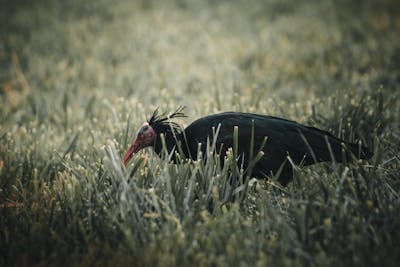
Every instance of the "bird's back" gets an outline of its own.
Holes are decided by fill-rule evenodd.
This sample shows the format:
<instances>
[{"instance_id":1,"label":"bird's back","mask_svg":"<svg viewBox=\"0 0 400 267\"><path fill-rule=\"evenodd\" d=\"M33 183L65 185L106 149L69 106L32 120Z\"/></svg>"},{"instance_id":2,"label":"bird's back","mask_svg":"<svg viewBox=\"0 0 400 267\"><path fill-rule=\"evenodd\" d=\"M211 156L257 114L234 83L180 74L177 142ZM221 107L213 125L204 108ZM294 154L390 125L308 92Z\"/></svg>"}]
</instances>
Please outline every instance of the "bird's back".
<instances>
[{"instance_id":1,"label":"bird's back","mask_svg":"<svg viewBox=\"0 0 400 267\"><path fill-rule=\"evenodd\" d=\"M267 142L263 150L265 155L260 160L255 167L252 175L259 176L265 174L276 173L282 166L281 171L286 172L285 176L291 176L291 167L289 163L284 163L288 155L298 165L301 161L305 166L313 163L332 160L332 156L340 163L344 154L342 144L344 141L335 137L328 132L316 128L303 125L296 122L271 116L247 113L233 112L224 112L203 117L191 123L184 131L191 157L195 157L197 154L198 143L201 143L203 152L205 151L208 138L211 142L214 138L214 134L219 127L219 133L216 139L216 145L217 151L221 151L222 157L228 148L233 146L233 137L234 127L238 126L238 152L244 156L245 163L249 157L250 143L253 134L254 146L254 151L257 152L261 147L264 137L267 137ZM350 151L356 153L357 146L354 144L347 144ZM365 148L361 148L361 152L365 154L369 151ZM292 178L290 178L282 178L288 181Z\"/></svg>"}]
</instances>

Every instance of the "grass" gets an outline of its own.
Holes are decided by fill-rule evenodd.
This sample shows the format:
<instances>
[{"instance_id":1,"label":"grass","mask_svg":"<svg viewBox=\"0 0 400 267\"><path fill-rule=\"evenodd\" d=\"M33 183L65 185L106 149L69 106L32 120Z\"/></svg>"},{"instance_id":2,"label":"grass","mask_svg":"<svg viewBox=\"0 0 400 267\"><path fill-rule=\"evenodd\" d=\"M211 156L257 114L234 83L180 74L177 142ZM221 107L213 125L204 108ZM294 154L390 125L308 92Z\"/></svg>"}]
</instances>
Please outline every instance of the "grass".
<instances>
[{"instance_id":1,"label":"grass","mask_svg":"<svg viewBox=\"0 0 400 267\"><path fill-rule=\"evenodd\" d=\"M396 266L400 260L400 197L400 123L400 67L399 4L394 1L252 1L139 1L71 1L1 1L0 19L0 266L110 266L298 266ZM343 164L325 164L297 170L295 180L285 189L271 181L256 181L247 177L245 184L227 183L229 171L236 165L231 154L222 169L214 157L187 164L174 165L147 150L136 156L126 170L120 168L120 159L139 126L157 106L163 111L171 111L180 105L186 105L189 117L178 121L185 126L197 117L215 112L233 110L280 116L325 129L348 141L361 142L375 151L371 161L359 161ZM238 170L235 175L246 175Z\"/></svg>"}]
</instances>

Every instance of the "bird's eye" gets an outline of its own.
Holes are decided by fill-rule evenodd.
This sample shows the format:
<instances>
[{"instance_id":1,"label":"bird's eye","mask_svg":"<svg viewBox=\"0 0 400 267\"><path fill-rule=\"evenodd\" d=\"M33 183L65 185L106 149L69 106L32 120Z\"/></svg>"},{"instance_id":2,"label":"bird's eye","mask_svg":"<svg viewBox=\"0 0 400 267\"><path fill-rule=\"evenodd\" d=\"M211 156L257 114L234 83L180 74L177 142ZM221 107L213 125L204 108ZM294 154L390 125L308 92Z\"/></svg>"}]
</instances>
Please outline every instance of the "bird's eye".
<instances>
[{"instance_id":1,"label":"bird's eye","mask_svg":"<svg viewBox=\"0 0 400 267\"><path fill-rule=\"evenodd\" d=\"M148 126L146 126L148 125L144 126L141 128L139 130L137 135L139 136L143 134L144 134L144 132L148 130Z\"/></svg>"}]
</instances>

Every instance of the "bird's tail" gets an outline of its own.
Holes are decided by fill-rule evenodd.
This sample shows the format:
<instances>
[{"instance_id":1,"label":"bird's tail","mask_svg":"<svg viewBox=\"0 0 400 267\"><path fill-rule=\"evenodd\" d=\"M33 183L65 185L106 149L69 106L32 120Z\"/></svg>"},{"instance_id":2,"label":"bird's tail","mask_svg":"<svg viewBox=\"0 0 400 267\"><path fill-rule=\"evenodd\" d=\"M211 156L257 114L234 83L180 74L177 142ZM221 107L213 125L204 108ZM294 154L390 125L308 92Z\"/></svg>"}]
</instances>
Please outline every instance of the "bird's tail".
<instances>
[{"instance_id":1,"label":"bird's tail","mask_svg":"<svg viewBox=\"0 0 400 267\"><path fill-rule=\"evenodd\" d=\"M373 152L370 151L369 148L361 145L360 144L350 143L348 146L352 153L353 154L359 158L362 159L369 159L374 155Z\"/></svg>"},{"instance_id":2,"label":"bird's tail","mask_svg":"<svg viewBox=\"0 0 400 267\"><path fill-rule=\"evenodd\" d=\"M307 127L308 132L302 133L304 139L312 152L313 156L313 161L309 161L310 164L317 162L331 161L333 156L336 161L342 162L346 159L354 158L363 159L368 159L372 157L373 153L366 147L358 143L351 143L341 139L334 136L330 133L313 127Z\"/></svg>"}]
</instances>

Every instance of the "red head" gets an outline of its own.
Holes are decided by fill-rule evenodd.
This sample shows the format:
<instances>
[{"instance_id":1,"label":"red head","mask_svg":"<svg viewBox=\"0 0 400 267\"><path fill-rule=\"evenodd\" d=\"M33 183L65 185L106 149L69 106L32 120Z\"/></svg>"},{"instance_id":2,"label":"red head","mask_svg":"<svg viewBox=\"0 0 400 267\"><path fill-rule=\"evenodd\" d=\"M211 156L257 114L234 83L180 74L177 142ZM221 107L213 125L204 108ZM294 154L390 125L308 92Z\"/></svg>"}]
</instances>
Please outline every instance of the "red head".
<instances>
[{"instance_id":1,"label":"red head","mask_svg":"<svg viewBox=\"0 0 400 267\"><path fill-rule=\"evenodd\" d=\"M125 166L133 156L136 153L140 150L148 146L154 146L157 153L161 152L161 146L155 145L156 142L157 135L164 134L168 142L168 138L172 138L172 142L173 140L172 136L175 136L171 133L173 132L177 134L181 132L181 130L178 124L174 122L169 120L169 119L186 117L183 112L184 107L180 106L176 111L171 114L167 116L164 114L158 115L158 109L156 109L150 119L141 126L134 141L132 143L128 150L125 154L123 158L123 162Z\"/></svg>"},{"instance_id":2,"label":"red head","mask_svg":"<svg viewBox=\"0 0 400 267\"><path fill-rule=\"evenodd\" d=\"M154 145L153 144L157 135L152 126L147 122L145 122L141 127L138 132L136 137L132 143L128 150L125 154L123 158L123 162L125 166L127 165L129 161L133 156L135 154L140 150L148 146Z\"/></svg>"}]
</instances>

